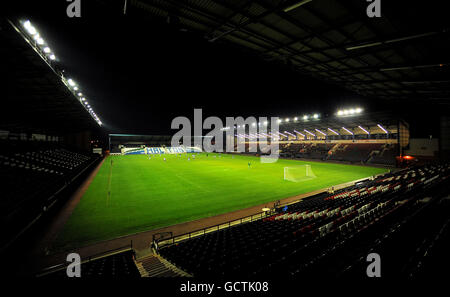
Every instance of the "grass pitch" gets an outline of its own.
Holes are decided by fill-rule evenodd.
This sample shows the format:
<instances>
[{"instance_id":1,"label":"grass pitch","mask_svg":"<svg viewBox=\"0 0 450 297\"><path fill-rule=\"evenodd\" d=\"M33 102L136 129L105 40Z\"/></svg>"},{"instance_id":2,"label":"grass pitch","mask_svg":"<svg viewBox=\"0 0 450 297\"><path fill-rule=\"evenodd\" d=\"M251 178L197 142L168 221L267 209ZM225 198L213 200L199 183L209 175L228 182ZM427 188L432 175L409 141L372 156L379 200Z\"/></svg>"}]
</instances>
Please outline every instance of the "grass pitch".
<instances>
[{"instance_id":1,"label":"grass pitch","mask_svg":"<svg viewBox=\"0 0 450 297\"><path fill-rule=\"evenodd\" d=\"M150 159L145 155L109 156L105 161L58 237L54 248L70 248L148 230L225 213L281 199L386 172L386 169L360 166L291 160L280 160L272 164L261 163L258 157L209 154L203 153L188 161L187 155L152 155ZM283 180L284 167L301 165L308 163L317 178L299 183Z\"/></svg>"}]
</instances>

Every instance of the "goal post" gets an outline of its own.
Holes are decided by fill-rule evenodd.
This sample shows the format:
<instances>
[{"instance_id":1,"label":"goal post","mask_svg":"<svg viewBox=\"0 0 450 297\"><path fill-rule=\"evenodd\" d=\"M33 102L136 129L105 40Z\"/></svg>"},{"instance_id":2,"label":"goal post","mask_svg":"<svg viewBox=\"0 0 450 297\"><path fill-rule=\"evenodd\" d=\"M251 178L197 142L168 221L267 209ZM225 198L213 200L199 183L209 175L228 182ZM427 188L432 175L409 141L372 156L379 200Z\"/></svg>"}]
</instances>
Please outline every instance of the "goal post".
<instances>
[{"instance_id":1,"label":"goal post","mask_svg":"<svg viewBox=\"0 0 450 297\"><path fill-rule=\"evenodd\" d=\"M312 170L311 165L300 165L296 166L284 167L284 180L290 181L293 182L299 182L309 180L316 178L316 177Z\"/></svg>"}]
</instances>

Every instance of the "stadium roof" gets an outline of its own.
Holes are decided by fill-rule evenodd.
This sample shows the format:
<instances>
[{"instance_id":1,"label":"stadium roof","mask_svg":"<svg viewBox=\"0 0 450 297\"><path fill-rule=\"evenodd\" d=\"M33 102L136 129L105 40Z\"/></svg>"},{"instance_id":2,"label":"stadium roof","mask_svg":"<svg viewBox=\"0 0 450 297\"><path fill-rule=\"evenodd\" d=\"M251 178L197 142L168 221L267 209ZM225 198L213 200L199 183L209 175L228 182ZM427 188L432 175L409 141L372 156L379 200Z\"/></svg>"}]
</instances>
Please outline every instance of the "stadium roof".
<instances>
[{"instance_id":1,"label":"stadium roof","mask_svg":"<svg viewBox=\"0 0 450 297\"><path fill-rule=\"evenodd\" d=\"M0 122L0 129L15 132L41 133L51 135L59 135L91 129L99 126L64 83L61 78L25 40L6 18L0 21L0 49L2 78L6 79L6 99L2 103Z\"/></svg>"},{"instance_id":2,"label":"stadium roof","mask_svg":"<svg viewBox=\"0 0 450 297\"><path fill-rule=\"evenodd\" d=\"M335 129L339 129L344 126L353 128L355 127L362 126L366 127L371 126L376 126L379 124L387 126L396 125L399 121L403 121L394 115L388 112L379 112L375 113L365 114L355 116L343 117L339 117L333 116L317 119L319 120L311 119L305 121L300 118L298 121L291 121L288 123L280 123L279 130L282 131L296 128L297 127L301 127L313 129L316 128L325 130L329 128Z\"/></svg>"},{"instance_id":3,"label":"stadium roof","mask_svg":"<svg viewBox=\"0 0 450 297\"><path fill-rule=\"evenodd\" d=\"M184 30L195 31L200 33L211 42L227 42L247 49L264 59L284 63L297 70L318 79L341 85L361 95L375 98L424 100L447 104L450 99L450 59L448 55L450 48L449 19L444 6L440 8L435 5L443 5L444 1L429 3L418 3L395 1L382 2L382 17L371 19L366 14L368 1L354 0L337 1L335 0L247 1L236 0L232 1L210 0L189 1L159 0L131 0L128 5L146 12Z\"/></svg>"}]
</instances>

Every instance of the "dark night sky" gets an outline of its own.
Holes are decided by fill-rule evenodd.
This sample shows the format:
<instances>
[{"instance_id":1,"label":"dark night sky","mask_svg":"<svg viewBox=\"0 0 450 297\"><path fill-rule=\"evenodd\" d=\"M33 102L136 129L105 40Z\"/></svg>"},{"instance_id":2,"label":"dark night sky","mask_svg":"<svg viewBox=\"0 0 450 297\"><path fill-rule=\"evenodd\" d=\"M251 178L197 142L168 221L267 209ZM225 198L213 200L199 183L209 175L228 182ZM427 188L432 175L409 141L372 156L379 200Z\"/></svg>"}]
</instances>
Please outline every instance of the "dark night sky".
<instances>
[{"instance_id":1,"label":"dark night sky","mask_svg":"<svg viewBox=\"0 0 450 297\"><path fill-rule=\"evenodd\" d=\"M251 54L222 43L210 43L195 33L183 32L149 16L131 9L126 17L122 15L120 7L90 0L82 2L82 18L68 18L65 12L68 2L62 1L32 1L19 3L21 16L28 18L33 22L54 51L67 74L79 83L86 97L103 122L107 132L124 133L169 134L171 120L177 116L192 116L194 108L203 108L204 116L275 116L290 117L316 112L323 114L333 113L340 107L361 106L367 110L383 110L383 104L373 102L333 85L311 79L289 70L287 66L268 63Z\"/></svg>"}]
</instances>

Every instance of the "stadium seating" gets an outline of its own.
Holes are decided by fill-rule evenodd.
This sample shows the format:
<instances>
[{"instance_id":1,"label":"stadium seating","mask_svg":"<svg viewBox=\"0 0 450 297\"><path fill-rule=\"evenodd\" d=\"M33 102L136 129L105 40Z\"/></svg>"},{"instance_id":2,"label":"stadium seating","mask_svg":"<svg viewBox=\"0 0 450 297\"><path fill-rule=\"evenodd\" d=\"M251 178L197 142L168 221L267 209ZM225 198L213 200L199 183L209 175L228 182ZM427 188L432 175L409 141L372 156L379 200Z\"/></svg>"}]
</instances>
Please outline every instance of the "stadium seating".
<instances>
[{"instance_id":1,"label":"stadium seating","mask_svg":"<svg viewBox=\"0 0 450 297\"><path fill-rule=\"evenodd\" d=\"M64 148L57 144L47 142L35 141L13 141L3 142L0 143L0 176L4 185L2 196L0 200L2 225L10 224L20 228L20 224L11 224L15 217L21 217L20 221L24 224L28 221L24 218L33 218L39 214L43 208L49 205L52 201L51 197L58 191L66 185L70 183L72 179L95 160L99 157L91 154L85 154ZM13 234L18 230L9 227L7 233ZM5 240L7 236L1 240Z\"/></svg>"},{"instance_id":2,"label":"stadium seating","mask_svg":"<svg viewBox=\"0 0 450 297\"><path fill-rule=\"evenodd\" d=\"M82 278L97 279L129 279L140 278L141 276L137 267L134 261L134 252L130 250L127 251L108 256L102 257L91 261L83 262L80 267L80 273ZM54 279L67 278L66 268L65 267L56 271L43 274L41 277L45 279Z\"/></svg>"},{"instance_id":3,"label":"stadium seating","mask_svg":"<svg viewBox=\"0 0 450 297\"><path fill-rule=\"evenodd\" d=\"M398 146L399 145L393 144L385 144L379 151L379 152L370 157L370 158L367 163L374 164L387 165L394 166L396 163L395 157L397 156Z\"/></svg>"},{"instance_id":4,"label":"stadium seating","mask_svg":"<svg viewBox=\"0 0 450 297\"><path fill-rule=\"evenodd\" d=\"M328 159L331 160L346 161L358 163L365 163L368 159L372 151L380 150L383 144L370 144L361 143L357 144L340 144L339 147L334 150L333 154L329 155Z\"/></svg>"},{"instance_id":5,"label":"stadium seating","mask_svg":"<svg viewBox=\"0 0 450 297\"><path fill-rule=\"evenodd\" d=\"M325 160L327 156L328 152L335 144L313 143L289 143L287 144L281 144L280 147L281 151L280 155L283 157L295 158L318 159Z\"/></svg>"},{"instance_id":6,"label":"stadium seating","mask_svg":"<svg viewBox=\"0 0 450 297\"><path fill-rule=\"evenodd\" d=\"M405 250L405 256L393 262L388 274L392 276L398 273L409 274L401 268L408 265L416 270L419 259L414 258L416 249L421 237L414 234L419 231L421 224L426 224L433 212L441 203L450 175L450 166L446 164L414 168L387 174L374 180L368 180L355 186L343 189L331 194L323 193L288 206L287 210L278 207L276 214L264 219L235 226L159 248L159 254L183 270L195 276L216 277L276 275L289 277L336 276L346 277L358 273L361 278L367 275L359 269L368 265L364 258L369 252L386 238L392 235L395 239L385 243L383 251L388 250L406 238L414 237L401 245ZM433 235L449 217L448 212L442 211L442 218L436 221L433 226L419 233ZM405 225L404 234L392 232Z\"/></svg>"},{"instance_id":7,"label":"stadium seating","mask_svg":"<svg viewBox=\"0 0 450 297\"><path fill-rule=\"evenodd\" d=\"M288 158L296 158L313 159L339 161L355 163L365 163L394 166L398 147L396 144L368 143L344 143L340 144L324 143L289 143L285 144L280 144L280 156Z\"/></svg>"}]
</instances>

